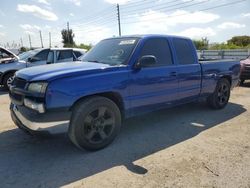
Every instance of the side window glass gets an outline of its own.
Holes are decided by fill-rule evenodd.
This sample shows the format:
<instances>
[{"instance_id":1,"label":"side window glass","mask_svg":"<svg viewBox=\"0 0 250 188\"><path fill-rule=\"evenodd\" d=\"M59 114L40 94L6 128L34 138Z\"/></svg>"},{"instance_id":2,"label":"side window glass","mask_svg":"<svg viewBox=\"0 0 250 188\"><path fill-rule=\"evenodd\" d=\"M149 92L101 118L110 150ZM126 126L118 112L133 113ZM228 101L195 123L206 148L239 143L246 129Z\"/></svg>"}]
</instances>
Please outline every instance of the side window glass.
<instances>
[{"instance_id":1,"label":"side window glass","mask_svg":"<svg viewBox=\"0 0 250 188\"><path fill-rule=\"evenodd\" d=\"M48 55L48 54L50 50L43 50L41 51L33 57L34 60L39 61L47 61Z\"/></svg>"},{"instance_id":2,"label":"side window glass","mask_svg":"<svg viewBox=\"0 0 250 188\"><path fill-rule=\"evenodd\" d=\"M54 63L54 52L52 51L50 51L48 55L47 62L47 64L51 64Z\"/></svg>"},{"instance_id":3,"label":"side window glass","mask_svg":"<svg viewBox=\"0 0 250 188\"><path fill-rule=\"evenodd\" d=\"M190 45L188 40L184 39L175 38L174 40L173 38L173 43L175 48L178 62L182 65L193 64L195 63L195 60L193 54L193 50Z\"/></svg>"},{"instance_id":4,"label":"side window glass","mask_svg":"<svg viewBox=\"0 0 250 188\"><path fill-rule=\"evenodd\" d=\"M60 61L69 60L73 60L73 55L72 50L63 50L61 51L57 51L57 59L60 63Z\"/></svg>"},{"instance_id":5,"label":"side window glass","mask_svg":"<svg viewBox=\"0 0 250 188\"><path fill-rule=\"evenodd\" d=\"M74 53L76 57L77 58L78 58L82 55L84 55L82 53L78 51L74 51Z\"/></svg>"},{"instance_id":6,"label":"side window glass","mask_svg":"<svg viewBox=\"0 0 250 188\"><path fill-rule=\"evenodd\" d=\"M160 66L173 65L171 52L167 39L156 38L154 39L149 39L149 40L145 42L143 49L142 49L140 57L147 55L152 55L156 57L157 63L155 66Z\"/></svg>"}]
</instances>

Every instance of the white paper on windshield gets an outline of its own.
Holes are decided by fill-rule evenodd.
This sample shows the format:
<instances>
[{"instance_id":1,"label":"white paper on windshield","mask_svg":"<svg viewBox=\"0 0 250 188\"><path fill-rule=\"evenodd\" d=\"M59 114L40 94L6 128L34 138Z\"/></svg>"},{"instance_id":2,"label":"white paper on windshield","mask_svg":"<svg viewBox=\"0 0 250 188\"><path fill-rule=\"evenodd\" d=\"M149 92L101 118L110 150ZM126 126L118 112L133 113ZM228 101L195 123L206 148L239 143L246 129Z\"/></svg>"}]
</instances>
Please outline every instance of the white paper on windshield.
<instances>
[{"instance_id":1,"label":"white paper on windshield","mask_svg":"<svg viewBox=\"0 0 250 188\"><path fill-rule=\"evenodd\" d=\"M123 41L122 41L118 44L121 45L129 45L134 44L136 40L125 40Z\"/></svg>"}]
</instances>

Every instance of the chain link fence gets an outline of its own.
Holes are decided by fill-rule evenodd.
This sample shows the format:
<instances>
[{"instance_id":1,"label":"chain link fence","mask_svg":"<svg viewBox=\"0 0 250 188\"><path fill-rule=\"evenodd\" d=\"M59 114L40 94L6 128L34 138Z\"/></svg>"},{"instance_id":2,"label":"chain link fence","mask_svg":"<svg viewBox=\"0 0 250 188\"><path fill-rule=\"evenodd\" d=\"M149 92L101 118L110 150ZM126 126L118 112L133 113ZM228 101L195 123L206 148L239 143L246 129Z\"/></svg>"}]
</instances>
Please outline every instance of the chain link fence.
<instances>
[{"instance_id":1,"label":"chain link fence","mask_svg":"<svg viewBox=\"0 0 250 188\"><path fill-rule=\"evenodd\" d=\"M199 59L246 59L249 55L250 57L250 49L235 49L231 50L199 50L197 51Z\"/></svg>"}]
</instances>

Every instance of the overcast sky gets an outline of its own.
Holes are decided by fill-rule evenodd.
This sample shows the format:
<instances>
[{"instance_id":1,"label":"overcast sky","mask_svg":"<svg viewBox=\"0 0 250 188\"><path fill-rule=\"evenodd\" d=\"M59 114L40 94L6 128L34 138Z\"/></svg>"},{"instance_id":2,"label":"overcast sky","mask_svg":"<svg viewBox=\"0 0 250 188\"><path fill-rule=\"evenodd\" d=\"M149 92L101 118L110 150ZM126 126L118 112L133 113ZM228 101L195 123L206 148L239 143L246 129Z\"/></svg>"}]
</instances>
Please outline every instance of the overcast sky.
<instances>
[{"instance_id":1,"label":"overcast sky","mask_svg":"<svg viewBox=\"0 0 250 188\"><path fill-rule=\"evenodd\" d=\"M8 43L20 43L21 37L25 46L29 46L28 39L28 35L31 35L32 46L40 47L39 29L41 30L45 46L48 46L49 32L51 32L53 46L61 46L61 29L65 28L68 20L75 34L75 40L77 44L84 43L90 43L95 44L101 39L118 35L116 3L120 4L122 35L153 33L181 35L198 39L202 37L208 37L210 42L222 42L227 40L236 35L250 35L250 0L154 0L28 0L11 0L7 1L1 1L0 6L0 45ZM239 2L226 6L224 5L236 2Z\"/></svg>"}]
</instances>

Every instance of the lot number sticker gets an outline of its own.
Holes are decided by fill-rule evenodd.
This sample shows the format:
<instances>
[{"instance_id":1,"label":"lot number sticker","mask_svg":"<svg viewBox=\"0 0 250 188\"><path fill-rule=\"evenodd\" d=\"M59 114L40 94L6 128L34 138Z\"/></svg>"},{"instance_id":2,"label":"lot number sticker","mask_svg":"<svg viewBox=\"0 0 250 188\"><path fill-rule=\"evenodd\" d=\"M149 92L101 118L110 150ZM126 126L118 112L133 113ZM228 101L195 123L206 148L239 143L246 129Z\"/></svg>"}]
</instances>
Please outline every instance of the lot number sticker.
<instances>
[{"instance_id":1,"label":"lot number sticker","mask_svg":"<svg viewBox=\"0 0 250 188\"><path fill-rule=\"evenodd\" d=\"M125 40L123 41L122 41L118 44L121 45L129 45L134 44L136 40Z\"/></svg>"}]
</instances>

